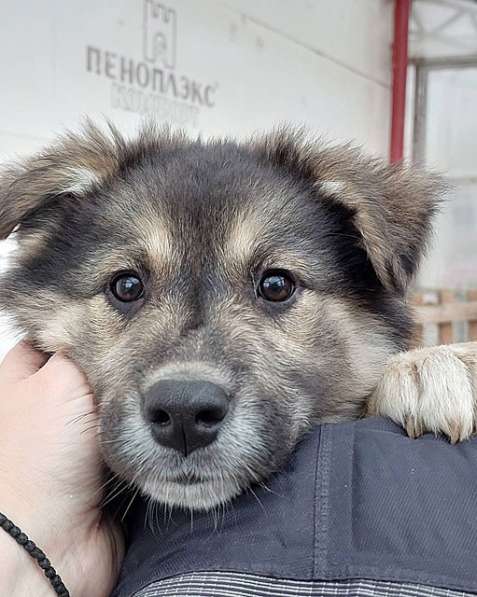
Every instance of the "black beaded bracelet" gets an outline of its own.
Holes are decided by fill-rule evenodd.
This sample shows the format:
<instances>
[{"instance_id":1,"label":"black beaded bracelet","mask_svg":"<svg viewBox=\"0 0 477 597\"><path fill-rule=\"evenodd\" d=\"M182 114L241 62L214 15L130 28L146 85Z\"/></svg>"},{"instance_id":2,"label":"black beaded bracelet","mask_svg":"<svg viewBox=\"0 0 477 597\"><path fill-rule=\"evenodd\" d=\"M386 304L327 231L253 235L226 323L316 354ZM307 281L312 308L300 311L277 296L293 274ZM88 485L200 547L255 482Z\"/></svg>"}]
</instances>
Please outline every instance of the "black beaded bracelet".
<instances>
[{"instance_id":1,"label":"black beaded bracelet","mask_svg":"<svg viewBox=\"0 0 477 597\"><path fill-rule=\"evenodd\" d=\"M43 571L57 595L63 597L70 597L70 593L66 588L62 580L50 563L44 552L19 529L10 519L0 512L0 527L4 529L18 544L22 546L37 563Z\"/></svg>"}]
</instances>

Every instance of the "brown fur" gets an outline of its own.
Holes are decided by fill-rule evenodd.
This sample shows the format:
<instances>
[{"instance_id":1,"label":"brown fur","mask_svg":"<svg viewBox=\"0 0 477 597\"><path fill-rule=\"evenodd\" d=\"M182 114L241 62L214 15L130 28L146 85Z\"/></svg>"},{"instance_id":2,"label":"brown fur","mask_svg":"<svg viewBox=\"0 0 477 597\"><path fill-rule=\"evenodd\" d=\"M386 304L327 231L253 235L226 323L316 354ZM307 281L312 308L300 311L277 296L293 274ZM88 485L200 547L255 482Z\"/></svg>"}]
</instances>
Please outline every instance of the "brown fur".
<instances>
[{"instance_id":1,"label":"brown fur","mask_svg":"<svg viewBox=\"0 0 477 597\"><path fill-rule=\"evenodd\" d=\"M0 292L0 303L39 348L47 351L66 350L86 373L98 400L104 456L113 471L157 500L194 508L207 508L223 502L280 467L304 433L317 421L335 421L361 416L389 357L407 346L412 328L404 292L416 270L428 236L441 188L439 180L401 165L390 167L349 147L325 148L284 130L242 145L222 140L205 144L149 127L134 141L126 141L113 127L106 136L90 123L82 135L67 135L51 148L17 166L7 168L0 181L0 237L5 237L17 226L18 250ZM186 457L155 444L142 415L143 396L159 378L203 379L223 386L233 396L231 409L216 441ZM269 304L257 295L257 284L265 271L276 268L292 272L298 289L286 304ZM126 312L112 299L108 284L117 271L134 270L144 278L145 298Z\"/></svg>"}]
</instances>

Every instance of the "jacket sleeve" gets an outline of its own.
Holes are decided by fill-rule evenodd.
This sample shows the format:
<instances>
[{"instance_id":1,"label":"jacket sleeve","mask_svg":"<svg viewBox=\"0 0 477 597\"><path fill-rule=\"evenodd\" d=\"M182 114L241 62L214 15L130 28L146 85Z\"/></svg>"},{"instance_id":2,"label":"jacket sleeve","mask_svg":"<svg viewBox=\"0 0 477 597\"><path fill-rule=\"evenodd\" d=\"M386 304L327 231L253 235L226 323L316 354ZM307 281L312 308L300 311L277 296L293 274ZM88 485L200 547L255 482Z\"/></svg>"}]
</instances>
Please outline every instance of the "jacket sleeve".
<instances>
[{"instance_id":1,"label":"jacket sleeve","mask_svg":"<svg viewBox=\"0 0 477 597\"><path fill-rule=\"evenodd\" d=\"M145 502L137 501L129 518L129 547L114 597L181 595L229 595L322 595L329 591L338 596L394 595L448 597L477 594L477 439L452 446L447 441L429 435L417 440L409 439L400 428L386 419L371 418L348 423L321 425L314 429L299 446L285 468L265 483L244 494L220 511L208 513L169 512L158 506L154 519L145 525L147 510Z\"/></svg>"}]
</instances>

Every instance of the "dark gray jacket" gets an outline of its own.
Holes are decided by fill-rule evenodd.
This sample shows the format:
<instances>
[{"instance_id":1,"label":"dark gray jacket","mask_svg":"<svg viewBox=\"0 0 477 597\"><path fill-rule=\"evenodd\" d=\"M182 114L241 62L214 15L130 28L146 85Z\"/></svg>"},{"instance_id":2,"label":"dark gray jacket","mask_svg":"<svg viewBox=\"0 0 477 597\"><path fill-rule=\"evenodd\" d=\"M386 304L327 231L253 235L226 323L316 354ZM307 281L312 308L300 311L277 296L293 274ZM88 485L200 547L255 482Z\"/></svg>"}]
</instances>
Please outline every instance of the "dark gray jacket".
<instances>
[{"instance_id":1,"label":"dark gray jacket","mask_svg":"<svg viewBox=\"0 0 477 597\"><path fill-rule=\"evenodd\" d=\"M267 488L256 488L217 513L189 514L174 512L164 518L162 508L153 533L145 523L145 504L138 502L129 519L130 545L114 597L161 597L166 595L207 597L330 595L351 597L376 595L451 596L477 593L477 439L453 446L444 440L429 436L416 440L409 439L399 427L384 419L373 418L345 424L318 426L300 445L285 470L268 481Z\"/></svg>"}]
</instances>

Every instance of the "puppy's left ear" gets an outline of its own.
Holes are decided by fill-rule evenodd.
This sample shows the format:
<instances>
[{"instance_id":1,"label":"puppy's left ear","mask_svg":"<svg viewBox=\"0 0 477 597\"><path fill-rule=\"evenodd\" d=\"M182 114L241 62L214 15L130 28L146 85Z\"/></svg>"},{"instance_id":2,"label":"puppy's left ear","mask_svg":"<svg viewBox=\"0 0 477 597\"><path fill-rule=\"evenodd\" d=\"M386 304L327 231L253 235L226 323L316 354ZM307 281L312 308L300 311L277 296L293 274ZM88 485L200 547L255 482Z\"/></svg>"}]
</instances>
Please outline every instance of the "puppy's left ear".
<instances>
[{"instance_id":1,"label":"puppy's left ear","mask_svg":"<svg viewBox=\"0 0 477 597\"><path fill-rule=\"evenodd\" d=\"M386 288L404 293L415 274L431 237L434 216L438 211L446 186L440 177L401 163L390 165L383 161L366 157L356 150L349 148L333 148L322 151L317 160L318 187L325 198L350 210L353 223L360 234L362 244L381 282Z\"/></svg>"},{"instance_id":2,"label":"puppy's left ear","mask_svg":"<svg viewBox=\"0 0 477 597\"><path fill-rule=\"evenodd\" d=\"M288 169L290 173L310 181L316 190L319 199L331 206L335 206L341 215L345 214L356 229L360 248L365 250L379 280L384 287L395 292L404 293L416 271L431 235L433 218L437 211L446 186L442 178L402 164L387 165L384 161L367 157L358 150L349 146L323 147L316 143L303 142L301 135L281 131L277 134L262 140L261 151L265 151L268 159Z\"/></svg>"},{"instance_id":3,"label":"puppy's left ear","mask_svg":"<svg viewBox=\"0 0 477 597\"><path fill-rule=\"evenodd\" d=\"M0 239L6 238L23 220L56 197L66 194L81 196L111 176L118 167L119 151L123 142L116 130L109 124L109 135L105 134L91 122L87 122L82 132L78 134L70 133L65 135L41 152L21 162L3 167L0 171Z\"/></svg>"}]
</instances>

